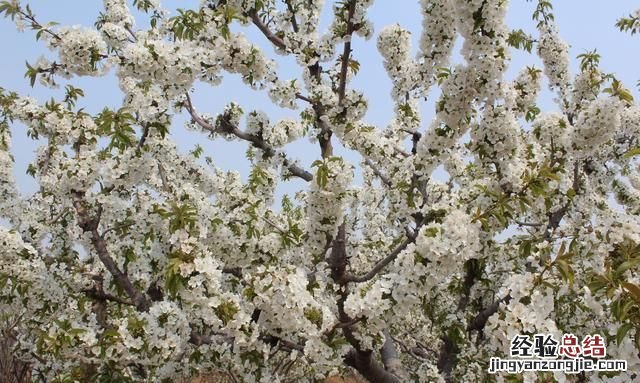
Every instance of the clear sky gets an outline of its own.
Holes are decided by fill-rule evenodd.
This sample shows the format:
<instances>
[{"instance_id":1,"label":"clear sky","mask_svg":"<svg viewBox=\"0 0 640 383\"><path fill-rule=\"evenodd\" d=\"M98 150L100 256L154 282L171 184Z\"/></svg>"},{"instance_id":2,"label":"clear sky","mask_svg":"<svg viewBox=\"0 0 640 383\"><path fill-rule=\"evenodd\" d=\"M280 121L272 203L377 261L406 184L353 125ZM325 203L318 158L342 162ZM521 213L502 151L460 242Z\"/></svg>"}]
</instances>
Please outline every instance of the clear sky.
<instances>
[{"instance_id":1,"label":"clear sky","mask_svg":"<svg viewBox=\"0 0 640 383\"><path fill-rule=\"evenodd\" d=\"M637 0L555 0L554 12L562 36L571 46L572 68L574 74L577 70L576 55L595 48L602 55L601 66L604 71L614 73L639 98L636 84L640 78L640 36L619 32L614 24L619 17L627 15L640 5ZM398 23L413 32L413 49L417 48L422 20L418 0L377 0L370 10L370 16L375 28L374 38L366 41L356 37L354 43L354 56L361 64L360 72L349 86L364 90L368 96L369 110L365 119L383 128L393 117L393 104L389 96L391 84L383 68L381 58L375 47L375 37L384 25ZM30 95L43 102L52 97L61 97L64 89L52 90L36 84L33 89L24 77L25 61L34 62L41 55L53 57L44 45L35 41L33 32L18 33L10 20L0 18L0 32L6 48L0 63L0 87L26 95ZM264 110L273 121L283 117L297 118L299 111L282 109L271 104L266 92L256 92L245 86L237 75L227 75L220 86L214 88L201 84L196 86L195 103L199 111L211 114L219 113L228 102L236 101L246 110ZM187 116L178 116L171 132L183 152L193 149L196 144L200 144L217 165L225 169L237 169L246 176L249 162L243 157L248 145L244 142L209 141L204 134L186 131L182 126ZM62 24L92 26L102 7L101 0L31 0L29 3L40 22L56 21ZM100 78L75 78L70 83L85 90L86 98L78 104L92 114L106 107L117 107L121 105L122 96L113 73ZM26 138L23 127L16 124L13 128L13 153L16 159L15 172L21 192L28 194L36 191L36 184L25 172L37 144ZM299 77L300 71L293 59L276 55L262 35L254 27L236 27L235 31L242 31L254 42L264 47L266 53L277 60L279 76L285 79ZM507 22L513 28L521 28L535 35L535 24L530 18L536 3L523 0L511 0ZM287 147L288 152L307 166L319 156L319 149L302 140ZM514 51L508 74L510 78L526 65L541 65L536 56ZM199 0L164 0L163 5L169 9L196 7ZM423 107L424 127L433 114L433 106L428 101ZM291 181L280 187L279 193L292 191L300 186L299 181ZM540 101L542 110L555 109L547 92ZM321 29L326 27L330 20L330 7L321 21ZM144 28L149 24L145 18L138 14L138 27ZM356 164L360 157L351 153L346 156Z\"/></svg>"}]
</instances>

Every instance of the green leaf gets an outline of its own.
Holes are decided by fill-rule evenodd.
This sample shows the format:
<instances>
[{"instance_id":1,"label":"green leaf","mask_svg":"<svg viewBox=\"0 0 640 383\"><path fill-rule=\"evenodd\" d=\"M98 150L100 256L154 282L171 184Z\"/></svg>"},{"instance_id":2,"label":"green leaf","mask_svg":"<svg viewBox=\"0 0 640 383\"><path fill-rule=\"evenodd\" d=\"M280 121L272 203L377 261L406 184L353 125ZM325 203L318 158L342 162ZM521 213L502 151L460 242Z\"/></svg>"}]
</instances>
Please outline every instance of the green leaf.
<instances>
[{"instance_id":1,"label":"green leaf","mask_svg":"<svg viewBox=\"0 0 640 383\"><path fill-rule=\"evenodd\" d=\"M623 155L623 158L632 158L632 157L640 155L640 147L638 147L630 150Z\"/></svg>"},{"instance_id":2,"label":"green leaf","mask_svg":"<svg viewBox=\"0 0 640 383\"><path fill-rule=\"evenodd\" d=\"M517 49L522 49L530 53L531 53L533 46L534 40L531 36L526 33L521 29L517 29L519 30L514 30L510 32L506 42L511 46Z\"/></svg>"},{"instance_id":3,"label":"green leaf","mask_svg":"<svg viewBox=\"0 0 640 383\"><path fill-rule=\"evenodd\" d=\"M573 285L575 277L574 271L573 270L569 263L566 259L559 259L554 262L554 264L560 273L562 277L565 281L569 282L570 285Z\"/></svg>"},{"instance_id":4,"label":"green leaf","mask_svg":"<svg viewBox=\"0 0 640 383\"><path fill-rule=\"evenodd\" d=\"M179 15L169 19L168 26L169 24L169 30L173 33L176 40L191 40L205 28L204 14L202 12L198 12L191 10L177 9L178 14Z\"/></svg>"},{"instance_id":5,"label":"green leaf","mask_svg":"<svg viewBox=\"0 0 640 383\"><path fill-rule=\"evenodd\" d=\"M620 31L626 32L630 32L631 35L633 35L639 31L640 31L640 18L636 16L630 14L628 17L624 17L617 20L616 24Z\"/></svg>"},{"instance_id":6,"label":"green leaf","mask_svg":"<svg viewBox=\"0 0 640 383\"><path fill-rule=\"evenodd\" d=\"M200 157L204 151L204 149L198 144L196 144L196 145L194 148L190 153L196 158L200 158Z\"/></svg>"},{"instance_id":7,"label":"green leaf","mask_svg":"<svg viewBox=\"0 0 640 383\"><path fill-rule=\"evenodd\" d=\"M133 3L134 7L135 7L139 10L144 11L142 12L147 12L151 9L153 9L153 4L151 0L134 0Z\"/></svg>"},{"instance_id":8,"label":"green leaf","mask_svg":"<svg viewBox=\"0 0 640 383\"><path fill-rule=\"evenodd\" d=\"M103 331L102 336L106 338L112 338L110 337L116 338L120 336L119 332L115 329L109 328Z\"/></svg>"},{"instance_id":9,"label":"green leaf","mask_svg":"<svg viewBox=\"0 0 640 383\"><path fill-rule=\"evenodd\" d=\"M353 59L349 59L348 66L350 68L354 75L358 73L360 68L360 64L357 60Z\"/></svg>"},{"instance_id":10,"label":"green leaf","mask_svg":"<svg viewBox=\"0 0 640 383\"><path fill-rule=\"evenodd\" d=\"M96 132L100 135L110 137L111 140L107 148L110 150L114 148L122 152L128 147L133 146L136 141L135 131L131 125L135 122L135 119L131 113L127 112L125 108L121 108L115 112L106 108L94 118L98 128Z\"/></svg>"},{"instance_id":11,"label":"green leaf","mask_svg":"<svg viewBox=\"0 0 640 383\"><path fill-rule=\"evenodd\" d=\"M595 49L592 51L588 51L584 53L577 56L577 58L581 60L580 67L582 72L589 70L596 70L600 61L601 56L597 52Z\"/></svg>"},{"instance_id":12,"label":"green leaf","mask_svg":"<svg viewBox=\"0 0 640 383\"><path fill-rule=\"evenodd\" d=\"M35 177L37 170L36 166L33 164L29 164L27 168L26 173L27 174L33 177Z\"/></svg>"},{"instance_id":13,"label":"green leaf","mask_svg":"<svg viewBox=\"0 0 640 383\"><path fill-rule=\"evenodd\" d=\"M613 78L612 82L610 87L603 90L603 92L611 94L612 97L617 97L622 101L628 104L633 103L634 98L630 91L624 87L624 85L617 79Z\"/></svg>"},{"instance_id":14,"label":"green leaf","mask_svg":"<svg viewBox=\"0 0 640 383\"><path fill-rule=\"evenodd\" d=\"M596 274L588 285L589 288L592 293L596 293L609 285L609 281L603 276L597 275Z\"/></svg>"},{"instance_id":15,"label":"green leaf","mask_svg":"<svg viewBox=\"0 0 640 383\"><path fill-rule=\"evenodd\" d=\"M27 69L25 73L24 77L29 79L30 85L32 87L33 87L37 78L39 72L38 69L33 68L27 61L26 63Z\"/></svg>"},{"instance_id":16,"label":"green leaf","mask_svg":"<svg viewBox=\"0 0 640 383\"><path fill-rule=\"evenodd\" d=\"M68 333L71 335L78 335L86 333L87 331L86 329L78 328L73 328L68 331Z\"/></svg>"},{"instance_id":17,"label":"green leaf","mask_svg":"<svg viewBox=\"0 0 640 383\"><path fill-rule=\"evenodd\" d=\"M224 325L226 325L232 320L239 311L238 307L236 306L234 302L229 301L225 301L216 307L215 310L216 315L221 319Z\"/></svg>"},{"instance_id":18,"label":"green leaf","mask_svg":"<svg viewBox=\"0 0 640 383\"><path fill-rule=\"evenodd\" d=\"M634 327L633 324L629 323L623 323L618 329L616 333L616 342L619 347L620 345L626 336L629 331Z\"/></svg>"},{"instance_id":19,"label":"green leaf","mask_svg":"<svg viewBox=\"0 0 640 383\"><path fill-rule=\"evenodd\" d=\"M322 311L317 308L311 307L313 308L305 308L303 312L304 312L304 317L319 328L321 328L322 327L323 319Z\"/></svg>"},{"instance_id":20,"label":"green leaf","mask_svg":"<svg viewBox=\"0 0 640 383\"><path fill-rule=\"evenodd\" d=\"M329 177L329 170L327 164L324 162L319 160L315 160L311 167L318 167L316 174L314 178L318 186L323 189L327 186Z\"/></svg>"},{"instance_id":21,"label":"green leaf","mask_svg":"<svg viewBox=\"0 0 640 383\"><path fill-rule=\"evenodd\" d=\"M535 120L535 118L539 115L541 111L539 107L538 107L534 105L529 107L528 108L525 115L525 119L527 122L531 122Z\"/></svg>"},{"instance_id":22,"label":"green leaf","mask_svg":"<svg viewBox=\"0 0 640 383\"><path fill-rule=\"evenodd\" d=\"M566 242L562 242L559 249L557 254L556 256L556 260L561 259L566 259L564 258L563 257L566 245Z\"/></svg>"},{"instance_id":23,"label":"green leaf","mask_svg":"<svg viewBox=\"0 0 640 383\"><path fill-rule=\"evenodd\" d=\"M621 277L623 273L630 269L640 265L640 258L635 258L623 262L616 268L615 273L615 277L617 278Z\"/></svg>"},{"instance_id":24,"label":"green leaf","mask_svg":"<svg viewBox=\"0 0 640 383\"><path fill-rule=\"evenodd\" d=\"M66 85L65 88L65 96L64 101L67 105L68 109L72 109L75 105L76 102L79 97L84 97L84 91L71 85Z\"/></svg>"},{"instance_id":25,"label":"green leaf","mask_svg":"<svg viewBox=\"0 0 640 383\"><path fill-rule=\"evenodd\" d=\"M18 2L14 1L3 1L1 2L0 3L0 14L4 14L5 17L10 17L12 21L13 20L14 20L16 15L20 12L20 6Z\"/></svg>"},{"instance_id":26,"label":"green leaf","mask_svg":"<svg viewBox=\"0 0 640 383\"><path fill-rule=\"evenodd\" d=\"M437 67L436 70L436 76L437 82L440 86L452 73L452 71L450 68L444 67ZM444 108L444 104L440 109L436 109L439 110L443 110Z\"/></svg>"}]
</instances>

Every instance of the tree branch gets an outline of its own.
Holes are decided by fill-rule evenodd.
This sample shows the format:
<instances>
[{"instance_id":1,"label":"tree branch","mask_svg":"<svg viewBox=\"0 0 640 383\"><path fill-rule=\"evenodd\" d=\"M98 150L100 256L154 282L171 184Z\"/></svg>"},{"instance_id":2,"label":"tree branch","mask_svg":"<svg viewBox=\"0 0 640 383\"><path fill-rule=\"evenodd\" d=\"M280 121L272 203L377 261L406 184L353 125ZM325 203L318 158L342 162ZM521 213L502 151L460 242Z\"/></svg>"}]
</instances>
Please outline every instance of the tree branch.
<instances>
[{"instance_id":1,"label":"tree branch","mask_svg":"<svg viewBox=\"0 0 640 383\"><path fill-rule=\"evenodd\" d=\"M133 306L133 303L113 295L99 290L94 287L89 289L83 289L82 292L86 294L90 298L98 300L106 301L110 301L121 304Z\"/></svg>"},{"instance_id":2,"label":"tree branch","mask_svg":"<svg viewBox=\"0 0 640 383\"><path fill-rule=\"evenodd\" d=\"M300 93L296 93L296 98L297 98L304 101L309 103L310 104L314 105L315 103L312 99L308 97L303 95Z\"/></svg>"},{"instance_id":3,"label":"tree branch","mask_svg":"<svg viewBox=\"0 0 640 383\"><path fill-rule=\"evenodd\" d=\"M406 375L403 370L402 363L400 359L397 351L394 344L394 341L388 329L385 329L384 332L385 340L383 345L380 351L381 357L382 362L386 370L390 373L399 378Z\"/></svg>"},{"instance_id":4,"label":"tree branch","mask_svg":"<svg viewBox=\"0 0 640 383\"><path fill-rule=\"evenodd\" d=\"M371 350L363 350L360 342L355 336L352 327L358 320L349 317L344 308L344 305L349 294L347 268L348 262L346 250L346 217L345 221L339 226L337 235L332 241L332 251L327 261L331 270L330 276L336 283L340 285L340 290L337 302L339 321L348 325L341 327L344 336L352 347L351 351L345 358L345 363L354 368L367 379L371 382L390 383L399 383L400 381L396 376L379 366L377 362L373 359Z\"/></svg>"},{"instance_id":5,"label":"tree branch","mask_svg":"<svg viewBox=\"0 0 640 383\"><path fill-rule=\"evenodd\" d=\"M239 267L223 267L222 271L223 273L232 275L240 279L243 277L242 269Z\"/></svg>"},{"instance_id":6,"label":"tree branch","mask_svg":"<svg viewBox=\"0 0 640 383\"><path fill-rule=\"evenodd\" d=\"M546 230L544 234L544 239L548 241L550 240L553 233L557 228L564 217L569 208L571 204L571 199L567 203L557 210L548 214L548 222ZM577 194L579 190L579 161L576 161L574 165L573 172L573 181L572 188Z\"/></svg>"},{"instance_id":7,"label":"tree branch","mask_svg":"<svg viewBox=\"0 0 640 383\"><path fill-rule=\"evenodd\" d=\"M295 350L300 352L304 351L304 345L285 340L279 337L271 335L261 335L258 339L273 346L277 345L289 351ZM197 346L213 344L215 340L213 337L193 331L191 331L189 342ZM236 340L231 336L220 333L215 335L220 337L223 342L232 343Z\"/></svg>"},{"instance_id":8,"label":"tree branch","mask_svg":"<svg viewBox=\"0 0 640 383\"><path fill-rule=\"evenodd\" d=\"M275 149L270 146L259 136L244 132L239 129L224 118L222 120L222 126L219 128L211 124L198 115L193 106L189 95L186 93L186 102L185 107L195 122L204 129L213 133L226 133L234 135L238 138L249 142L255 147L262 150L266 156L273 157L277 155L281 155L283 159L283 164L291 174L308 182L313 181L313 175L287 159L285 153L278 153Z\"/></svg>"},{"instance_id":9,"label":"tree branch","mask_svg":"<svg viewBox=\"0 0 640 383\"><path fill-rule=\"evenodd\" d=\"M468 331L482 331L484 328L489 318L497 312L501 303L508 303L512 299L510 295L508 295L503 298L496 301L480 312L470 323L468 327Z\"/></svg>"},{"instance_id":10,"label":"tree branch","mask_svg":"<svg viewBox=\"0 0 640 383\"><path fill-rule=\"evenodd\" d=\"M292 14L291 19L292 27L295 33L299 32L299 28L296 19L296 13L292 5L290 0L286 0L285 2L290 13Z\"/></svg>"},{"instance_id":11,"label":"tree branch","mask_svg":"<svg viewBox=\"0 0 640 383\"><path fill-rule=\"evenodd\" d=\"M339 322L335 324L332 328L324 333L324 335L329 335L333 333L336 329L342 329L340 328L350 327L364 320L366 318L364 317L358 317L345 322Z\"/></svg>"},{"instance_id":12,"label":"tree branch","mask_svg":"<svg viewBox=\"0 0 640 383\"><path fill-rule=\"evenodd\" d=\"M451 382L451 372L456 364L457 362L457 355L460 349L448 334L441 337L442 344L438 358L437 365L439 372L444 375L446 382Z\"/></svg>"},{"instance_id":13,"label":"tree branch","mask_svg":"<svg viewBox=\"0 0 640 383\"><path fill-rule=\"evenodd\" d=\"M520 226L537 227L543 226L546 224L540 223L532 223L516 220L515 223Z\"/></svg>"},{"instance_id":14,"label":"tree branch","mask_svg":"<svg viewBox=\"0 0 640 383\"><path fill-rule=\"evenodd\" d=\"M347 74L349 63L351 51L351 38L353 33L355 29L352 20L355 10L356 2L353 0L348 3L347 28L345 38L346 40L343 47L343 52L341 58L341 65L339 82L338 93L339 104L342 104L345 95L346 87Z\"/></svg>"},{"instance_id":15,"label":"tree branch","mask_svg":"<svg viewBox=\"0 0 640 383\"><path fill-rule=\"evenodd\" d=\"M401 380L380 366L372 356L372 351L359 351L354 349L349 352L345 359L346 364L354 368L364 377L370 382L381 383L400 383Z\"/></svg>"},{"instance_id":16,"label":"tree branch","mask_svg":"<svg viewBox=\"0 0 640 383\"><path fill-rule=\"evenodd\" d=\"M393 185L392 184L389 178L384 174L381 171L370 159L365 159L365 164L369 166L372 170L374 173L386 186L390 187Z\"/></svg>"},{"instance_id":17,"label":"tree branch","mask_svg":"<svg viewBox=\"0 0 640 383\"><path fill-rule=\"evenodd\" d=\"M407 232L407 238L391 252L388 256L376 263L372 269L364 275L358 276L351 275L347 277L347 282L357 282L359 283L368 281L373 278L389 264L394 261L401 252L406 249L407 246L415 241L423 222L420 222L412 234Z\"/></svg>"},{"instance_id":18,"label":"tree branch","mask_svg":"<svg viewBox=\"0 0 640 383\"><path fill-rule=\"evenodd\" d=\"M149 307L149 302L146 296L136 289L126 274L120 270L108 252L106 241L98 232L99 219L99 214L95 217L90 217L83 200L84 193L79 191L73 192L74 199L73 204L78 216L78 225L82 228L84 232L89 232L92 244L99 258L105 267L113 277L116 284L125 291L135 306L140 311L147 311Z\"/></svg>"},{"instance_id":19,"label":"tree branch","mask_svg":"<svg viewBox=\"0 0 640 383\"><path fill-rule=\"evenodd\" d=\"M344 222L338 228L338 232L336 236L332 241L331 253L327 261L331 271L330 276L340 287L339 295L336 303L338 310L338 317L340 322L349 322L353 320L346 312L344 306L349 294L347 268L348 262L346 250L346 216ZM360 350L360 343L353 333L351 326L342 327L343 334L347 340L356 350Z\"/></svg>"},{"instance_id":20,"label":"tree branch","mask_svg":"<svg viewBox=\"0 0 640 383\"><path fill-rule=\"evenodd\" d=\"M252 21L269 41L273 43L276 47L282 50L286 50L286 45L283 40L274 34L262 21L256 11L251 11L250 16Z\"/></svg>"}]
</instances>

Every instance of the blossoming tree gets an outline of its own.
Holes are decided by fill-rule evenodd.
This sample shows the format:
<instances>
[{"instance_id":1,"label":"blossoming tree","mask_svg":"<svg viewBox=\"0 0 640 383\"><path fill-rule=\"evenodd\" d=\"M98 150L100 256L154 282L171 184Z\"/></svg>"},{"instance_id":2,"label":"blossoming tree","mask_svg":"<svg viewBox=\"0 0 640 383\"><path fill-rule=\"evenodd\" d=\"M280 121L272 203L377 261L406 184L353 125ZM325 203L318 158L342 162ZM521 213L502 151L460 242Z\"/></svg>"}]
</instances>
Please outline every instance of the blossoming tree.
<instances>
[{"instance_id":1,"label":"blossoming tree","mask_svg":"<svg viewBox=\"0 0 640 383\"><path fill-rule=\"evenodd\" d=\"M43 104L3 88L0 98L0 214L7 224L0 228L0 303L3 317L18 323L14 354L32 365L34 379L45 381L166 381L215 369L236 382L312 382L353 368L370 382L490 382L508 379L487 374L489 358L508 354L511 339L518 334L603 334L611 357L628 360L628 373L600 374L525 373L508 381L628 382L639 378L640 308L640 179L638 172L640 108L616 77L600 69L595 51L579 56L580 73L570 74L567 44L560 38L549 1L539 0L535 6L536 34L507 28L504 20L507 0L421 0L423 27L416 57L410 54L410 33L397 24L377 32L377 46L393 86L394 119L386 126L371 126L362 120L367 108L367 96L349 84L360 66L350 41L375 35L367 14L372 0L346 0L333 4L333 21L327 31L317 30L323 1L289 0L201 0L199 8L169 16L156 0L107 0L94 29L61 26L39 19L27 4L12 0L0 2L0 12L21 27L29 27L58 57L26 65L31 85L55 86L59 80L114 72L125 96L121 107L90 114L75 106L84 91L66 84L66 97ZM210 115L193 107L195 82L217 85L225 73L239 74L249 87L268 92L274 104L299 111L300 118L272 121L261 111L243 112L241 99ZM185 113L204 137L246 142L251 168L248 180L199 159L200 151L181 155L173 141L172 118ZM16 190L9 127L18 120L41 146L28 171L38 182L39 190L27 199ZM504 77L513 48L536 52L545 66L524 68L512 82ZM319 147L317 160L307 169L286 152L285 144L306 138ZM262 49L267 43L299 63L301 79L287 78ZM544 76L556 97L559 112L543 112L536 104ZM292 177L305 181L306 187L294 195L274 198L275 185ZM435 87L440 89L433 118L421 119L420 106ZM640 17L633 14L618 21L618 28L635 33L640 27ZM358 155L361 163L352 163L333 152L337 142ZM149 15L149 26L135 25L130 6ZM237 28L257 28L263 41L249 42ZM456 41L461 41L461 64L449 61ZM356 167L362 171L362 184L352 182ZM433 176L441 168L446 177Z\"/></svg>"}]
</instances>

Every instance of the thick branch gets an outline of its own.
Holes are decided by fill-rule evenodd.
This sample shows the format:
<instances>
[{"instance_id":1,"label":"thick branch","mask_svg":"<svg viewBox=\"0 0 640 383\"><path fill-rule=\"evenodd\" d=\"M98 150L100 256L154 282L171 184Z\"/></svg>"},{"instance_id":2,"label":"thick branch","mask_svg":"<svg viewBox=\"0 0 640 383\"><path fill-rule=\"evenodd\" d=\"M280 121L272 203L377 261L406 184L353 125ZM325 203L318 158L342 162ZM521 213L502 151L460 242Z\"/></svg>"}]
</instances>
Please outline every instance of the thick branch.
<instances>
[{"instance_id":1,"label":"thick branch","mask_svg":"<svg viewBox=\"0 0 640 383\"><path fill-rule=\"evenodd\" d=\"M346 312L344 306L349 294L347 268L348 262L346 250L346 217L344 222L340 225L336 237L333 239L331 253L328 259L328 264L331 270L330 276L341 287L336 304L337 304L339 321L346 323L354 320ZM355 336L351 326L342 327L343 334L347 340L356 350L360 350L360 342Z\"/></svg>"},{"instance_id":2,"label":"thick branch","mask_svg":"<svg viewBox=\"0 0 640 383\"><path fill-rule=\"evenodd\" d=\"M90 298L97 300L106 301L110 301L126 305L133 305L132 303L123 299L108 293L106 293L94 287L89 289L83 289L82 291Z\"/></svg>"},{"instance_id":3,"label":"thick branch","mask_svg":"<svg viewBox=\"0 0 640 383\"><path fill-rule=\"evenodd\" d=\"M457 362L457 355L459 351L458 347L451 337L446 335L441 338L442 342L443 341L437 363L438 370L445 376L445 382L451 382L451 373L453 369Z\"/></svg>"},{"instance_id":4,"label":"thick branch","mask_svg":"<svg viewBox=\"0 0 640 383\"><path fill-rule=\"evenodd\" d=\"M497 312L501 303L506 303L508 304L511 299L510 295L504 296L504 298L497 300L490 305L478 314L471 322L468 327L468 331L482 331L484 328L489 318Z\"/></svg>"},{"instance_id":5,"label":"thick branch","mask_svg":"<svg viewBox=\"0 0 640 383\"><path fill-rule=\"evenodd\" d=\"M76 191L74 194L74 200L73 204L78 216L78 224L85 232L89 232L92 244L99 258L105 267L112 276L116 284L124 290L139 311L146 311L149 307L149 302L145 295L136 289L126 274L120 270L108 252L106 241L98 232L99 216L94 217L90 217L83 200L83 192Z\"/></svg>"},{"instance_id":6,"label":"thick branch","mask_svg":"<svg viewBox=\"0 0 640 383\"><path fill-rule=\"evenodd\" d=\"M105 268L109 271L117 285L124 290L131 300L131 302L126 301L112 295L103 292L99 289L89 289L84 291L89 297L100 300L108 300L124 304L134 305L138 311L142 312L147 311L151 304L149 298L144 294L135 288L128 276L120 270L113 259L109 254L105 240L98 232L98 228L100 217L100 213L93 217L90 216L86 208L83 198L84 192L75 191L74 194L74 200L73 204L78 216L78 225L86 232L91 233L91 242ZM197 346L205 344L209 344L213 342L212 337L192 331L189 342ZM279 340L283 345L291 349L301 350L304 347L287 341ZM227 268L223 271L236 275L242 275L241 270L232 268Z\"/></svg>"},{"instance_id":7,"label":"thick branch","mask_svg":"<svg viewBox=\"0 0 640 383\"><path fill-rule=\"evenodd\" d=\"M380 351L382 362L386 370L397 377L401 377L405 375L402 367L402 363L400 359L397 351L394 344L394 341L388 329L384 330L385 341Z\"/></svg>"},{"instance_id":8,"label":"thick branch","mask_svg":"<svg viewBox=\"0 0 640 383\"><path fill-rule=\"evenodd\" d=\"M273 43L276 47L282 50L286 50L286 45L283 40L274 34L262 21L258 15L254 10L250 15L252 21L265 36L269 41Z\"/></svg>"},{"instance_id":9,"label":"thick branch","mask_svg":"<svg viewBox=\"0 0 640 383\"><path fill-rule=\"evenodd\" d=\"M548 222L546 230L544 235L544 239L548 241L550 240L553 233L557 228L567 212L571 203L570 199L566 204L554 212L549 213L548 218ZM578 193L579 189L579 162L575 162L573 170L573 182L572 187L575 193Z\"/></svg>"},{"instance_id":10,"label":"thick branch","mask_svg":"<svg viewBox=\"0 0 640 383\"><path fill-rule=\"evenodd\" d=\"M367 379L371 382L380 383L398 383L401 381L395 375L387 371L378 364L372 356L372 350L363 350L360 342L355 336L352 327L358 320L349 317L344 308L345 302L349 294L348 283L349 282L346 270L348 262L346 250L346 221L339 226L337 235L332 242L332 250L328 260L328 263L331 269L331 276L333 280L341 286L341 288L337 302L339 318L342 323L349 324L342 327L343 335L353 348L345 359L345 363L354 368ZM387 357L387 361L392 363L393 355L390 351L387 345L387 350L383 351Z\"/></svg>"},{"instance_id":11,"label":"thick branch","mask_svg":"<svg viewBox=\"0 0 640 383\"><path fill-rule=\"evenodd\" d=\"M223 273L232 275L240 279L243 277L242 269L239 267L224 267L222 270Z\"/></svg>"},{"instance_id":12,"label":"thick branch","mask_svg":"<svg viewBox=\"0 0 640 383\"><path fill-rule=\"evenodd\" d=\"M333 240L331 253L328 260L328 264L331 269L331 276L333 280L339 284L344 284L345 282L347 262L346 245L346 222L344 222L339 226L337 235Z\"/></svg>"},{"instance_id":13,"label":"thick branch","mask_svg":"<svg viewBox=\"0 0 640 383\"><path fill-rule=\"evenodd\" d=\"M137 149L139 150L143 148L149 133L149 126L148 124L144 124L142 133L137 145Z\"/></svg>"},{"instance_id":14,"label":"thick branch","mask_svg":"<svg viewBox=\"0 0 640 383\"><path fill-rule=\"evenodd\" d=\"M371 351L358 351L354 349L347 356L345 360L346 364L354 368L364 377L370 382L381 383L400 383L401 380L380 366L372 356Z\"/></svg>"}]
</instances>

